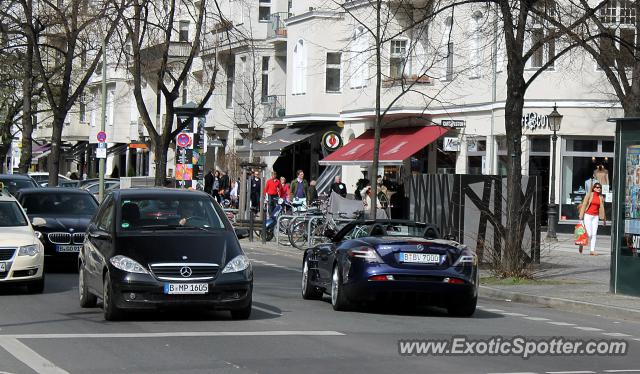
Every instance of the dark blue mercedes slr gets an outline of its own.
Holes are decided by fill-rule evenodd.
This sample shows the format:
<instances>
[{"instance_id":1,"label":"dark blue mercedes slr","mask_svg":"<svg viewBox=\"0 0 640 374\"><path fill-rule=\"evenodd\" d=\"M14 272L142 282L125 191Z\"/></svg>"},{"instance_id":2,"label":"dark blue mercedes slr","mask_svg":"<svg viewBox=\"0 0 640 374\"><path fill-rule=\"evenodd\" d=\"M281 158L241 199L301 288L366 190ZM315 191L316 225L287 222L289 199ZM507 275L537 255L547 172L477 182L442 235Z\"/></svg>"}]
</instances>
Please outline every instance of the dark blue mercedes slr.
<instances>
[{"instance_id":1,"label":"dark blue mercedes slr","mask_svg":"<svg viewBox=\"0 0 640 374\"><path fill-rule=\"evenodd\" d=\"M360 221L350 222L333 236L331 242L318 245L305 251L303 260L302 295L304 299L321 299L324 293L331 295L331 304L335 310L348 310L356 303L394 299L444 307L454 316L471 316L475 312L479 285L478 260L476 254L465 246L451 240L440 239L438 229L434 226L407 221L387 220Z\"/></svg>"}]
</instances>

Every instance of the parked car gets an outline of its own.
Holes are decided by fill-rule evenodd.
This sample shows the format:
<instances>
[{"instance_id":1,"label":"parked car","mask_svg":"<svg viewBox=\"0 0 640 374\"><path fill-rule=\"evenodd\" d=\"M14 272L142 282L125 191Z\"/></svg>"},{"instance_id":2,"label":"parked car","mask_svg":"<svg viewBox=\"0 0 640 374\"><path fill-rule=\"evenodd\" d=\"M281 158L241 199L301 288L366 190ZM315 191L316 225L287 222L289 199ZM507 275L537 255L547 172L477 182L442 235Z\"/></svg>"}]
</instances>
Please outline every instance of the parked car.
<instances>
[{"instance_id":1,"label":"parked car","mask_svg":"<svg viewBox=\"0 0 640 374\"><path fill-rule=\"evenodd\" d=\"M45 247L44 252L46 261L76 266L78 254L83 244L86 230L90 220L97 210L98 204L95 198L85 190L69 188L48 188L24 189L17 194L17 199L23 207L36 230L42 234L41 240ZM34 218L42 218L37 223Z\"/></svg>"},{"instance_id":2,"label":"parked car","mask_svg":"<svg viewBox=\"0 0 640 374\"><path fill-rule=\"evenodd\" d=\"M112 191L101 205L99 211L89 224L87 240L79 256L79 278L80 306L85 307L95 307L98 297L102 299L105 320L120 319L125 311L167 307L185 307L196 306L220 310L229 310L233 319L246 319L250 317L252 303L253 273L251 264L241 248L236 233L220 207L210 195L197 191L152 188L148 189L125 189Z\"/></svg>"},{"instance_id":3,"label":"parked car","mask_svg":"<svg viewBox=\"0 0 640 374\"><path fill-rule=\"evenodd\" d=\"M40 186L32 178L27 175L21 174L0 174L0 191L4 189L14 196L20 189L28 188L34 188Z\"/></svg>"},{"instance_id":4,"label":"parked car","mask_svg":"<svg viewBox=\"0 0 640 374\"><path fill-rule=\"evenodd\" d=\"M48 185L49 173L47 172L31 172L33 173L29 173L29 176L35 180L41 187L47 187ZM65 176L58 174L59 183L59 187L63 181L72 181L71 179Z\"/></svg>"},{"instance_id":5,"label":"parked car","mask_svg":"<svg viewBox=\"0 0 640 374\"><path fill-rule=\"evenodd\" d=\"M28 293L43 293L45 278L44 271L44 248L28 219L24 211L15 198L9 194L0 190L0 284L26 285Z\"/></svg>"},{"instance_id":6,"label":"parked car","mask_svg":"<svg viewBox=\"0 0 640 374\"><path fill-rule=\"evenodd\" d=\"M304 299L321 299L324 292L330 295L334 310L347 310L357 302L383 300L389 298L411 298L414 303L426 303L446 307L451 315L470 316L475 312L479 285L479 274L476 254L465 246L451 240L438 239L439 233L435 226L406 221L390 220L356 220L346 225L333 237L331 242L307 249L304 253L302 271L302 295Z\"/></svg>"}]
</instances>

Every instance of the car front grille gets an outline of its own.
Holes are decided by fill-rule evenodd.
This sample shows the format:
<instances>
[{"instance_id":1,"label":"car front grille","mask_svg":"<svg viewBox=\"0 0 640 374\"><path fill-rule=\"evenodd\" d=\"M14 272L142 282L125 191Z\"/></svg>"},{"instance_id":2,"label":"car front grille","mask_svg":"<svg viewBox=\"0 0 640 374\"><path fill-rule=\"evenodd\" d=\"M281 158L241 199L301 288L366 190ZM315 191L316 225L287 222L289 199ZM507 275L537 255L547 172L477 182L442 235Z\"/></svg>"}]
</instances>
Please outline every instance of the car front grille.
<instances>
[{"instance_id":1,"label":"car front grille","mask_svg":"<svg viewBox=\"0 0 640 374\"><path fill-rule=\"evenodd\" d=\"M13 256L16 250L16 248L0 248L0 261L6 261L10 260Z\"/></svg>"},{"instance_id":2,"label":"car front grille","mask_svg":"<svg viewBox=\"0 0 640 374\"><path fill-rule=\"evenodd\" d=\"M218 264L210 263L158 263L150 265L151 271L158 279L163 280L194 281L192 280L210 280L215 278L218 272L219 266Z\"/></svg>"},{"instance_id":3,"label":"car front grille","mask_svg":"<svg viewBox=\"0 0 640 374\"><path fill-rule=\"evenodd\" d=\"M52 233L46 234L50 242L54 244L71 244L72 234L68 233L60 232L56 232Z\"/></svg>"},{"instance_id":4,"label":"car front grille","mask_svg":"<svg viewBox=\"0 0 640 374\"><path fill-rule=\"evenodd\" d=\"M74 233L73 236L73 244L82 244L84 243L85 235L84 233Z\"/></svg>"}]
</instances>

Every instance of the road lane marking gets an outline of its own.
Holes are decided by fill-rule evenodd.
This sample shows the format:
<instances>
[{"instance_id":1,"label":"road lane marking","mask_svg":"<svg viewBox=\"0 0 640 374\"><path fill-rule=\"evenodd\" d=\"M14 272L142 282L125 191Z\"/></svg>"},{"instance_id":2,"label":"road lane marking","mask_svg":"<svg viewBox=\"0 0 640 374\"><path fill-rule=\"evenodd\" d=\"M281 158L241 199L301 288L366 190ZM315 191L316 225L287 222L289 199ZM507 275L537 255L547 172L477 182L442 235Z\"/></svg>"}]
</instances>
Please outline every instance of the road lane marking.
<instances>
[{"instance_id":1,"label":"road lane marking","mask_svg":"<svg viewBox=\"0 0 640 374\"><path fill-rule=\"evenodd\" d=\"M285 330L281 331L278 330L274 331L271 330L267 331L227 331L193 332L171 332L149 333L108 333L66 334L28 334L0 335L0 339L71 339L94 338L151 338L166 337L170 338L177 337L223 337L230 336L234 337L251 336L344 336L345 334L340 332L327 330L321 331L289 331Z\"/></svg>"},{"instance_id":2,"label":"road lane marking","mask_svg":"<svg viewBox=\"0 0 640 374\"><path fill-rule=\"evenodd\" d=\"M254 309L268 314L278 316L282 316L282 314L271 310L252 305L252 309Z\"/></svg>"},{"instance_id":3,"label":"road lane marking","mask_svg":"<svg viewBox=\"0 0 640 374\"><path fill-rule=\"evenodd\" d=\"M632 336L632 335L621 333L603 333L603 335L614 337L628 337Z\"/></svg>"},{"instance_id":4,"label":"road lane marking","mask_svg":"<svg viewBox=\"0 0 640 374\"><path fill-rule=\"evenodd\" d=\"M491 312L501 313L505 311L504 310L498 309L485 308L484 310L483 308L484 311Z\"/></svg>"},{"instance_id":5,"label":"road lane marking","mask_svg":"<svg viewBox=\"0 0 640 374\"><path fill-rule=\"evenodd\" d=\"M538 317L523 317L526 319L534 321L549 321L549 319L548 318Z\"/></svg>"},{"instance_id":6,"label":"road lane marking","mask_svg":"<svg viewBox=\"0 0 640 374\"><path fill-rule=\"evenodd\" d=\"M527 315L526 314L511 312L503 312L505 313L501 313L506 316L523 317L527 317Z\"/></svg>"},{"instance_id":7,"label":"road lane marking","mask_svg":"<svg viewBox=\"0 0 640 374\"><path fill-rule=\"evenodd\" d=\"M490 374L537 374L539 373L531 372L511 372L507 373L487 373Z\"/></svg>"},{"instance_id":8,"label":"road lane marking","mask_svg":"<svg viewBox=\"0 0 640 374\"><path fill-rule=\"evenodd\" d=\"M574 328L577 329L585 331L603 331L603 330L598 328L588 327L575 326Z\"/></svg>"},{"instance_id":9,"label":"road lane marking","mask_svg":"<svg viewBox=\"0 0 640 374\"><path fill-rule=\"evenodd\" d=\"M597 372L591 371L550 371L545 373L549 374L594 374Z\"/></svg>"},{"instance_id":10,"label":"road lane marking","mask_svg":"<svg viewBox=\"0 0 640 374\"><path fill-rule=\"evenodd\" d=\"M546 323L548 323L553 325L562 326L574 326L576 325L572 323L562 322L560 322L550 321Z\"/></svg>"},{"instance_id":11,"label":"road lane marking","mask_svg":"<svg viewBox=\"0 0 640 374\"><path fill-rule=\"evenodd\" d=\"M640 369L619 369L617 370L604 370L604 372L609 373L629 373L640 372Z\"/></svg>"},{"instance_id":12,"label":"road lane marking","mask_svg":"<svg viewBox=\"0 0 640 374\"><path fill-rule=\"evenodd\" d=\"M19 341L15 338L10 338L2 337L0 340L0 346L14 357L32 369L39 374L69 374L68 372L58 367L50 361L43 357L33 350Z\"/></svg>"}]
</instances>

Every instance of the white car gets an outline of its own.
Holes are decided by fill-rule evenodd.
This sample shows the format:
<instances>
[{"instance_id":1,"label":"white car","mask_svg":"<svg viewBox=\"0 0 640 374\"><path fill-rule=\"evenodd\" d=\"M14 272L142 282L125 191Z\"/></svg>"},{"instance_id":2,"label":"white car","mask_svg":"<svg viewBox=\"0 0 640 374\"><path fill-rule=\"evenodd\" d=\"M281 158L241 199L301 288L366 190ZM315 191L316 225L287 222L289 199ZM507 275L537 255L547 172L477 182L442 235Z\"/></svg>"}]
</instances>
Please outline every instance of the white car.
<instances>
[{"instance_id":1,"label":"white car","mask_svg":"<svg viewBox=\"0 0 640 374\"><path fill-rule=\"evenodd\" d=\"M43 293L45 278L44 271L44 247L23 209L14 197L0 187L0 284L7 283L25 285L29 293ZM43 218L34 218L34 224L43 224Z\"/></svg>"}]
</instances>

